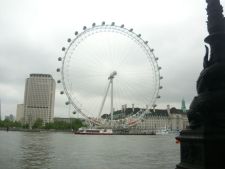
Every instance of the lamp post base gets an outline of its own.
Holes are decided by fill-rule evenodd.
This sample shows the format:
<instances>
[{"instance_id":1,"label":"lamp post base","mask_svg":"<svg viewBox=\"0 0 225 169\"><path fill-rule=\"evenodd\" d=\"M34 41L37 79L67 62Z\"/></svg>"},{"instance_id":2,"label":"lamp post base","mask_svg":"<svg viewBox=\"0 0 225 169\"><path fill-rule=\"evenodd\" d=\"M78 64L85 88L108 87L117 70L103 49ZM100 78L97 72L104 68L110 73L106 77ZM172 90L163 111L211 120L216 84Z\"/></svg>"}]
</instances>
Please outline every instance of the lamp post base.
<instances>
[{"instance_id":1,"label":"lamp post base","mask_svg":"<svg viewBox=\"0 0 225 169\"><path fill-rule=\"evenodd\" d=\"M181 157L181 161L176 167L176 169L225 169L225 129L211 128L209 129L205 128L201 128L199 129L193 130L189 129L183 130L177 138L180 142Z\"/></svg>"}]
</instances>

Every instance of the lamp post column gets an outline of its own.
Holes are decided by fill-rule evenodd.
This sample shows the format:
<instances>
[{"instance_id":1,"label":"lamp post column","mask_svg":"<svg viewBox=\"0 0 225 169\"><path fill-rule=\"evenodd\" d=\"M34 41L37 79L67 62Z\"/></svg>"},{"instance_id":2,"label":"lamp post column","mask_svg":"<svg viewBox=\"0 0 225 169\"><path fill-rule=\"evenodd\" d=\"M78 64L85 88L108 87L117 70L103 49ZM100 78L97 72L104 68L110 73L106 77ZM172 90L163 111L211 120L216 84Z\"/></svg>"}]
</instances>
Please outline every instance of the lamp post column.
<instances>
[{"instance_id":1,"label":"lamp post column","mask_svg":"<svg viewBox=\"0 0 225 169\"><path fill-rule=\"evenodd\" d=\"M177 138L180 142L181 156L181 162L177 165L177 169L220 169L225 168L225 119L225 20L223 14L223 10L219 0L206 0L207 4L207 11L208 19L207 24L209 36L205 38L205 42L209 44L210 48L210 54L209 49L206 45L206 53L204 59L202 72L201 72L196 85L198 95L194 97L188 112L187 112L190 125L188 129L183 130Z\"/></svg>"}]
</instances>

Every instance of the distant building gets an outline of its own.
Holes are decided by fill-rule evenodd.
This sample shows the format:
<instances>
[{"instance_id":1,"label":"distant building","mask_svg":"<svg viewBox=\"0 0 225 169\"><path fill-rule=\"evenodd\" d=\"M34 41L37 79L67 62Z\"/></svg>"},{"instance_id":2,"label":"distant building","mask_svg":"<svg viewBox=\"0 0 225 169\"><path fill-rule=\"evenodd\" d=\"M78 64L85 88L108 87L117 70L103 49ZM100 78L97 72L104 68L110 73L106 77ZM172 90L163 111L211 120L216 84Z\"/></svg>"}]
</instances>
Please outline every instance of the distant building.
<instances>
[{"instance_id":1,"label":"distant building","mask_svg":"<svg viewBox=\"0 0 225 169\"><path fill-rule=\"evenodd\" d=\"M24 122L24 104L17 104L16 118L16 121L20 122Z\"/></svg>"},{"instance_id":2,"label":"distant building","mask_svg":"<svg viewBox=\"0 0 225 169\"><path fill-rule=\"evenodd\" d=\"M25 91L24 98L24 122L27 124L32 125L38 118L42 119L44 124L48 123L53 121L54 112L55 92L55 81L50 74L30 74L30 77L26 79Z\"/></svg>"},{"instance_id":3,"label":"distant building","mask_svg":"<svg viewBox=\"0 0 225 169\"><path fill-rule=\"evenodd\" d=\"M133 108L129 108L123 109L124 107L120 110L115 111L113 116L115 121L116 120L120 120L125 118L129 118L136 114L138 114L138 112L146 112L145 116L140 120L138 124L132 127L136 132L140 132L151 133L152 131L165 130L176 131L185 129L189 124L188 121L186 110L182 109L177 109L174 107L170 108L168 104L166 109L148 109L147 105L145 109L135 108L133 104L132 107ZM110 119L110 114L103 114L101 117L104 119ZM182 100L182 105L184 105L184 103Z\"/></svg>"},{"instance_id":4,"label":"distant building","mask_svg":"<svg viewBox=\"0 0 225 169\"><path fill-rule=\"evenodd\" d=\"M186 112L186 108L185 101L186 100L182 99L181 110L184 112Z\"/></svg>"},{"instance_id":5,"label":"distant building","mask_svg":"<svg viewBox=\"0 0 225 169\"><path fill-rule=\"evenodd\" d=\"M189 125L186 110L185 112L181 109L177 109L173 107L173 108L170 109L170 114L169 118L170 122L169 127L170 128L173 130L182 130L184 129Z\"/></svg>"},{"instance_id":6,"label":"distant building","mask_svg":"<svg viewBox=\"0 0 225 169\"><path fill-rule=\"evenodd\" d=\"M9 116L5 116L5 120L14 121L15 121L15 117L11 114Z\"/></svg>"},{"instance_id":7,"label":"distant building","mask_svg":"<svg viewBox=\"0 0 225 169\"><path fill-rule=\"evenodd\" d=\"M147 115L136 127L141 129L144 130L154 130L167 129L173 131L181 130L185 129L188 125L187 113L183 112L181 109L177 109L173 107L171 109L169 105L168 104L167 109L155 109L155 111L151 110L150 111Z\"/></svg>"}]
</instances>

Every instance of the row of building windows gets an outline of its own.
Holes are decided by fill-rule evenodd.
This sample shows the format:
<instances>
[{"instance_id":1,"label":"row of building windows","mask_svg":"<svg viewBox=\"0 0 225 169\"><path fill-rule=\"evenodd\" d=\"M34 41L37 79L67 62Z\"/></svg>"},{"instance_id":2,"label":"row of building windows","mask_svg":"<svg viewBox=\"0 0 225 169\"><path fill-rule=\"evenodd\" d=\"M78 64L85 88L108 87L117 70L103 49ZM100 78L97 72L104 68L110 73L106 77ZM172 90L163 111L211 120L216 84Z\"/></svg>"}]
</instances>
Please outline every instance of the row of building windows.
<instances>
[{"instance_id":1,"label":"row of building windows","mask_svg":"<svg viewBox=\"0 0 225 169\"><path fill-rule=\"evenodd\" d=\"M34 78L42 77L51 78L53 77L49 74L30 74L30 77L36 77Z\"/></svg>"}]
</instances>

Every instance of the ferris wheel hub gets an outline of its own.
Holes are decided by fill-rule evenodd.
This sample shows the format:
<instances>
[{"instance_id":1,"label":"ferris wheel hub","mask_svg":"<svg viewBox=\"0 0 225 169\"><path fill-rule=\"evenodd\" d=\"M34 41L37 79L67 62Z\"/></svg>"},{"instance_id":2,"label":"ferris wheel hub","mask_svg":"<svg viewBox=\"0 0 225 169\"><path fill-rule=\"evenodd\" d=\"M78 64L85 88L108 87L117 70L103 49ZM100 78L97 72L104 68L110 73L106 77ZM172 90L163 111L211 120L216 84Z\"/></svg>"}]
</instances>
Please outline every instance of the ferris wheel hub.
<instances>
[{"instance_id":1,"label":"ferris wheel hub","mask_svg":"<svg viewBox=\"0 0 225 169\"><path fill-rule=\"evenodd\" d=\"M117 75L117 71L113 71L108 78L108 79L112 79Z\"/></svg>"}]
</instances>

